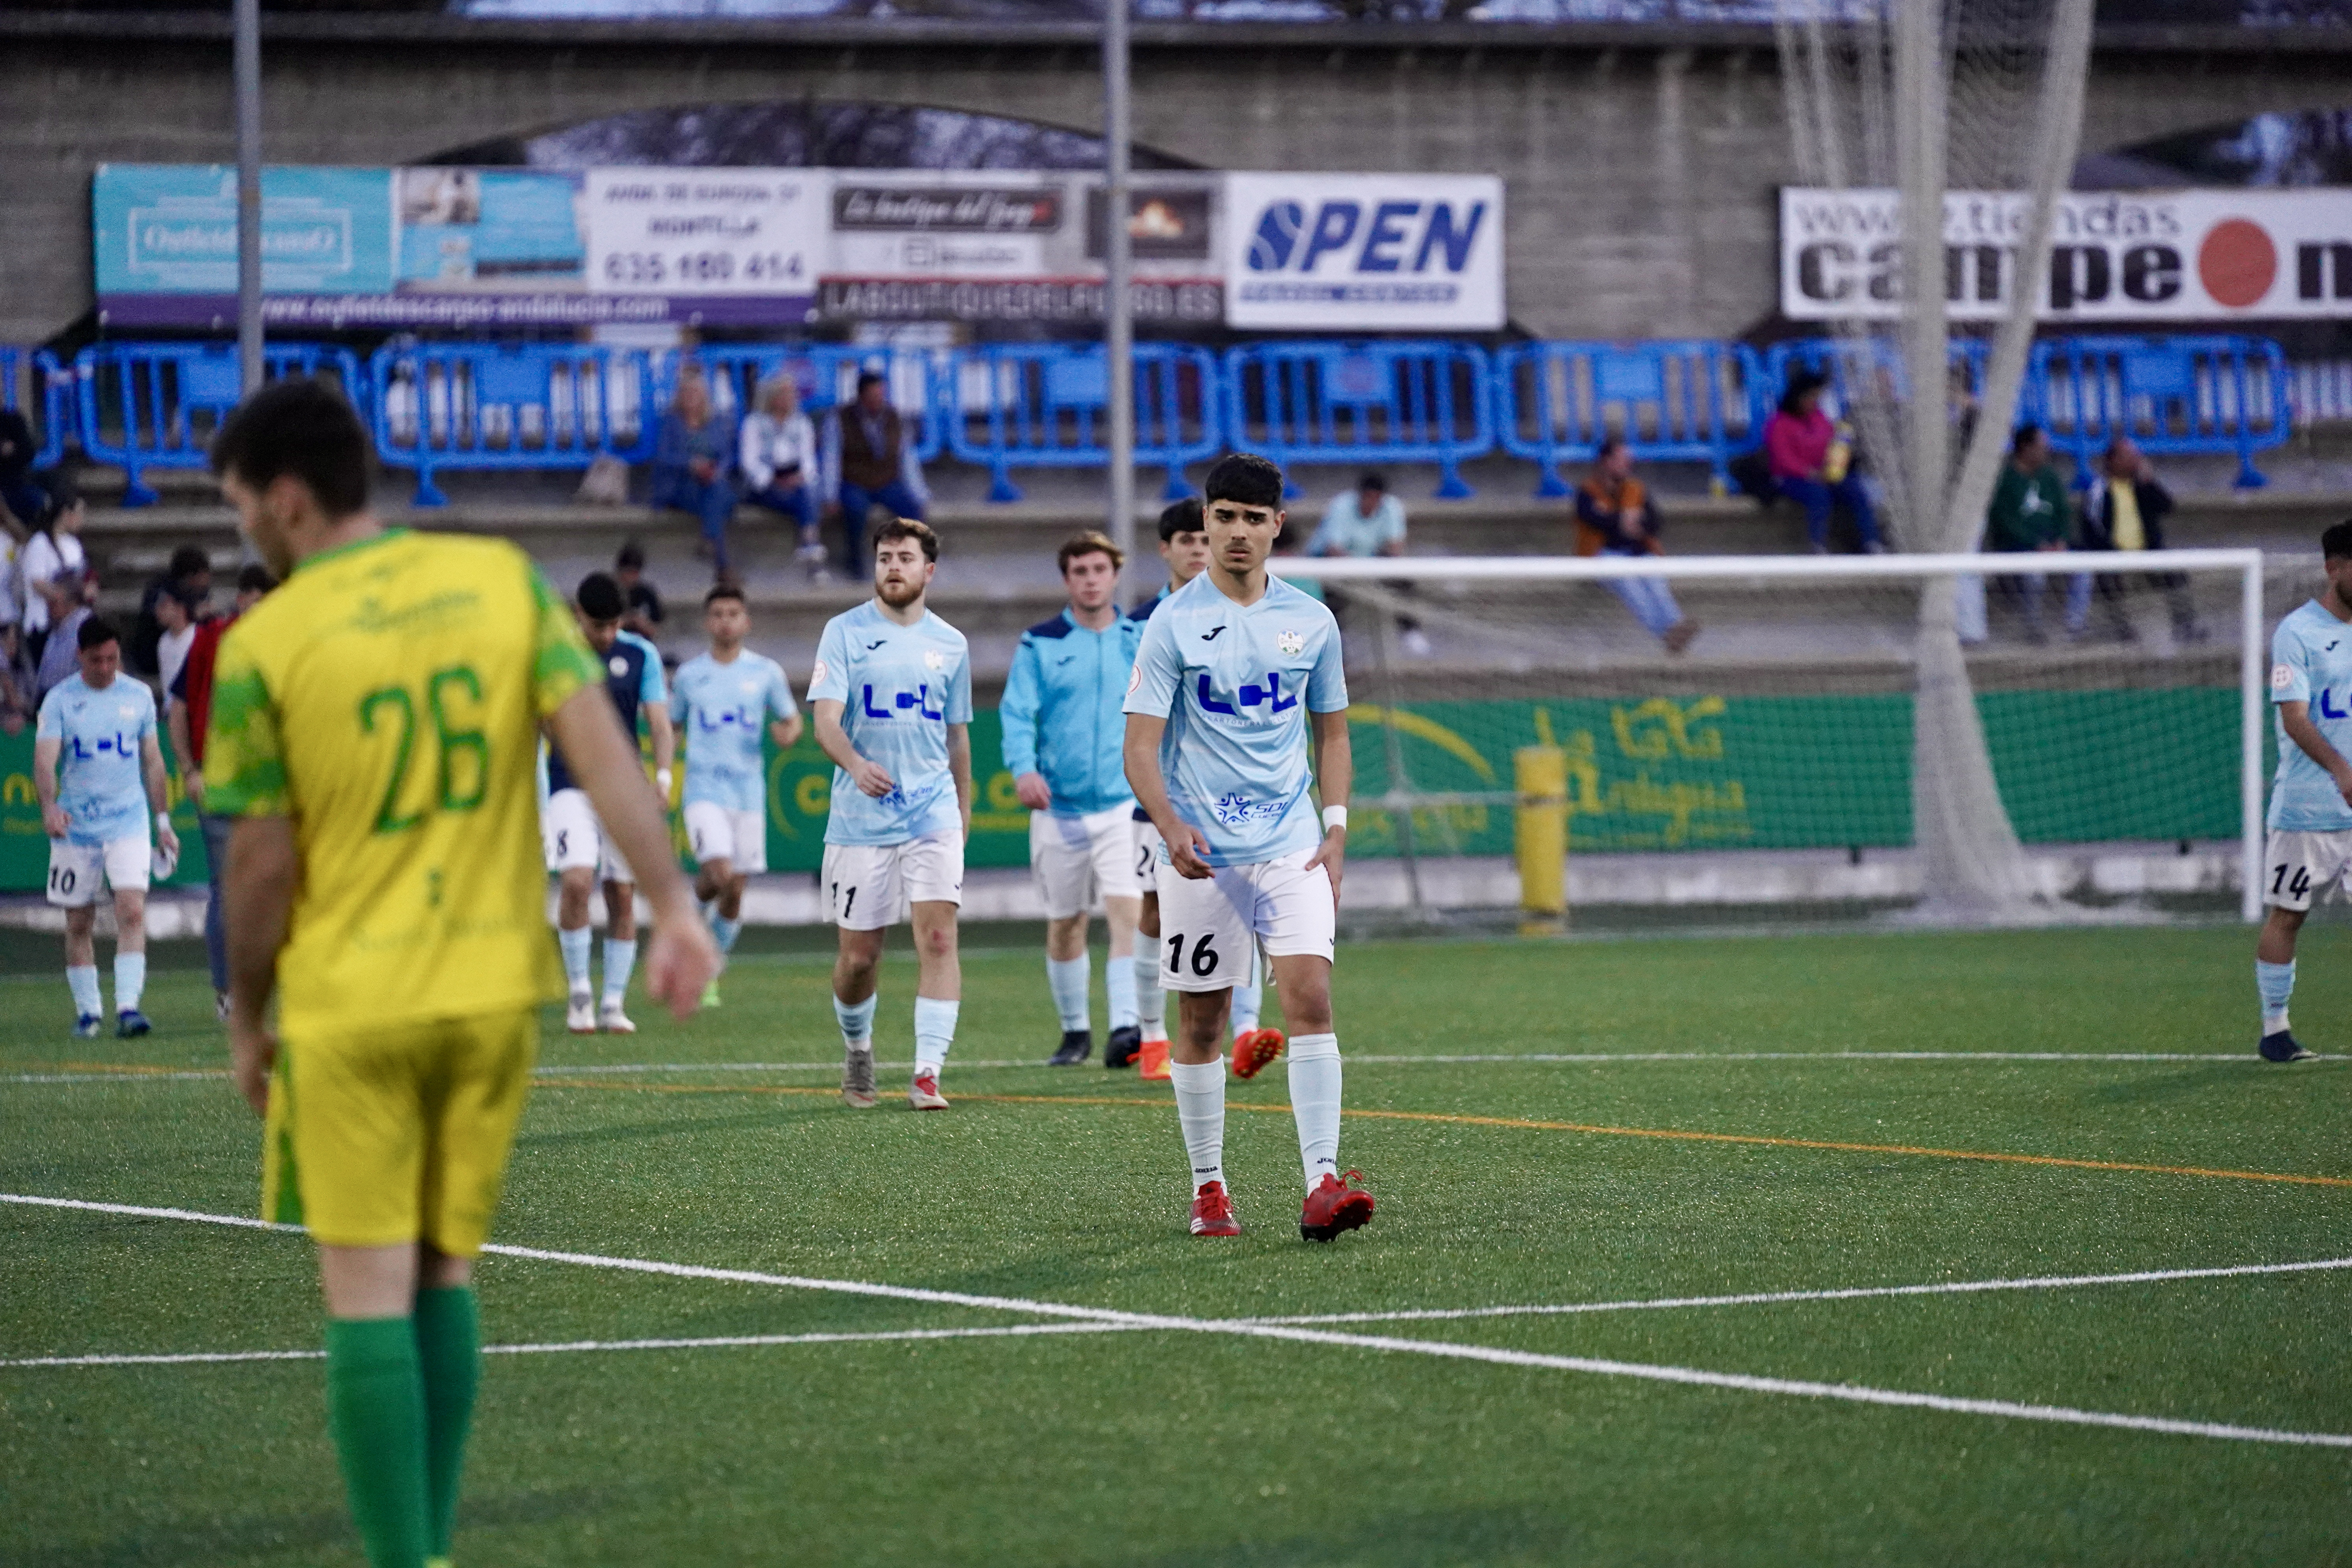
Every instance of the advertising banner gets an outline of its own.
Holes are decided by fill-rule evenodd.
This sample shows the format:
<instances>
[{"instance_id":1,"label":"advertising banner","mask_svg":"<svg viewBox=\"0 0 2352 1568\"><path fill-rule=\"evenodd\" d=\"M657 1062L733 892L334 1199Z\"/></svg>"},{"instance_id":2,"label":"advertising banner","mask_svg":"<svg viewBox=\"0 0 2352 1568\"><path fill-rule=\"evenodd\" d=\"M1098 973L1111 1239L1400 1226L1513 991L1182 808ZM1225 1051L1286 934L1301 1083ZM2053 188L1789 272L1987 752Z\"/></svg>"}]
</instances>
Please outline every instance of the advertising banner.
<instances>
[{"instance_id":1,"label":"advertising banner","mask_svg":"<svg viewBox=\"0 0 2352 1568\"><path fill-rule=\"evenodd\" d=\"M1494 331L1505 325L1503 184L1486 175L1285 174L1236 173L1227 176L1223 265L1229 324L1237 328L1349 331L1400 330Z\"/></svg>"},{"instance_id":2,"label":"advertising banner","mask_svg":"<svg viewBox=\"0 0 2352 1568\"><path fill-rule=\"evenodd\" d=\"M2047 289L2034 303L2039 319L2051 321L2217 321L2352 316L2352 189L2326 188L2063 194L2058 201ZM1838 191L1783 186L1780 208L1782 313L1794 320L1891 319L1900 316L1903 299L1900 203L1894 190ZM1950 317L1958 321L1995 320L2005 313L2018 282L2018 242L2027 224L2027 198L2015 193L1949 192L1944 201L1944 279Z\"/></svg>"}]
</instances>

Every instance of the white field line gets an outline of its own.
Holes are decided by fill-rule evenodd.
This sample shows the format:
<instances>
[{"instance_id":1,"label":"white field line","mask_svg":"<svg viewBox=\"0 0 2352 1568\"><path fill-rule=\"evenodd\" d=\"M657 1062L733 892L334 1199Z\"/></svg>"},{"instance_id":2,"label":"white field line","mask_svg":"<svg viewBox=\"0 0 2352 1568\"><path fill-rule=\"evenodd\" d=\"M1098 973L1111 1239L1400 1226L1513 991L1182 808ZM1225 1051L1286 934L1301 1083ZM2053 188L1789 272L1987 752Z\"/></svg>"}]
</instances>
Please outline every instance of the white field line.
<instances>
[{"instance_id":1,"label":"white field line","mask_svg":"<svg viewBox=\"0 0 2352 1568\"><path fill-rule=\"evenodd\" d=\"M500 1256L654 1276L760 1285L994 1310L1121 1328L1220 1334L1756 1393L2042 1422L2252 1442L2352 1449L2352 1434L2303 1432L1995 1400L1970 1399L1845 1384L1776 1378L1667 1365L1546 1354L1476 1344L1346 1333L1294 1325L1134 1312L1027 1299L733 1269L491 1244L483 1250ZM0 1202L272 1230L296 1229L239 1216L210 1215L186 1210L1 1194Z\"/></svg>"}]
</instances>

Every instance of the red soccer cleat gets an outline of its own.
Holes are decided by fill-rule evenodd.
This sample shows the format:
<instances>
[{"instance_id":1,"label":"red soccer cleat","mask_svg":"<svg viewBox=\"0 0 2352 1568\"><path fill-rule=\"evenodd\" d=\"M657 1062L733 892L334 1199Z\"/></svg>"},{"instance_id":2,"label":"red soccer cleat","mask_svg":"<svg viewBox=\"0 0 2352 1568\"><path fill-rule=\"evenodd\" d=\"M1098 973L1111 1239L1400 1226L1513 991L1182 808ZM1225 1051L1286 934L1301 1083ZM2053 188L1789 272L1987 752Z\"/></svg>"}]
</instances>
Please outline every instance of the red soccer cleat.
<instances>
[{"instance_id":1,"label":"red soccer cleat","mask_svg":"<svg viewBox=\"0 0 2352 1568\"><path fill-rule=\"evenodd\" d=\"M1345 1231L1367 1225L1374 1211L1375 1200L1360 1186L1349 1187L1349 1181L1360 1184L1360 1172L1350 1169L1343 1178L1326 1173L1304 1201L1300 1223L1302 1238L1328 1242Z\"/></svg>"},{"instance_id":2,"label":"red soccer cleat","mask_svg":"<svg viewBox=\"0 0 2352 1568\"><path fill-rule=\"evenodd\" d=\"M1231 1071L1234 1077L1245 1079L1253 1078L1276 1059L1286 1047L1286 1037L1279 1029L1262 1027L1244 1032L1234 1038L1231 1058Z\"/></svg>"},{"instance_id":3,"label":"red soccer cleat","mask_svg":"<svg viewBox=\"0 0 2352 1568\"><path fill-rule=\"evenodd\" d=\"M1192 1206L1191 1218L1191 1233L1195 1236L1234 1237L1241 1235L1241 1228L1235 1217L1230 1197L1222 1183L1213 1181L1201 1185Z\"/></svg>"}]
</instances>

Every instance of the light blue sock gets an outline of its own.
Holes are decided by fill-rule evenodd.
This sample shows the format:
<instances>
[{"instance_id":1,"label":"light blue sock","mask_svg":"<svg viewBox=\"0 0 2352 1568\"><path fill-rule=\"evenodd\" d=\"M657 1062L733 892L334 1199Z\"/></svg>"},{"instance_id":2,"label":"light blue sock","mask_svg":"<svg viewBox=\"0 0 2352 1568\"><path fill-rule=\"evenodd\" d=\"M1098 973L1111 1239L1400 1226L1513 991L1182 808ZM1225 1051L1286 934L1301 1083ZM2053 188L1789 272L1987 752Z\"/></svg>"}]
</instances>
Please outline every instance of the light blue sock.
<instances>
[{"instance_id":1,"label":"light blue sock","mask_svg":"<svg viewBox=\"0 0 2352 1568\"><path fill-rule=\"evenodd\" d=\"M960 1009L959 1001L917 996L914 1006L917 1075L939 1072L951 1046Z\"/></svg>"},{"instance_id":2,"label":"light blue sock","mask_svg":"<svg viewBox=\"0 0 2352 1568\"><path fill-rule=\"evenodd\" d=\"M2263 1015L2263 1030L2265 1036L2288 1030L2288 1004L2294 983L2295 965L2293 960L2284 963L2269 963L2258 960L2254 966Z\"/></svg>"},{"instance_id":3,"label":"light blue sock","mask_svg":"<svg viewBox=\"0 0 2352 1568\"><path fill-rule=\"evenodd\" d=\"M1090 964L1088 956L1083 955L1067 961L1047 958L1046 964L1050 989L1063 1031L1067 1032L1089 1028L1090 999Z\"/></svg>"},{"instance_id":4,"label":"light blue sock","mask_svg":"<svg viewBox=\"0 0 2352 1568\"><path fill-rule=\"evenodd\" d=\"M834 1005L838 1026L846 1046L851 1048L870 1050L873 1021L879 994L856 1004L845 1003L835 996Z\"/></svg>"},{"instance_id":5,"label":"light blue sock","mask_svg":"<svg viewBox=\"0 0 2352 1568\"><path fill-rule=\"evenodd\" d=\"M1114 956L1106 964L1106 985L1109 1013L1109 1026L1113 1031L1139 1026L1139 1016L1136 966L1131 959Z\"/></svg>"},{"instance_id":6,"label":"light blue sock","mask_svg":"<svg viewBox=\"0 0 2352 1568\"><path fill-rule=\"evenodd\" d=\"M103 1004L100 987L99 971L94 963L87 965L68 965L66 970L67 979L75 1003L78 1017L94 1017L101 1016Z\"/></svg>"},{"instance_id":7,"label":"light blue sock","mask_svg":"<svg viewBox=\"0 0 2352 1568\"><path fill-rule=\"evenodd\" d=\"M1262 993L1258 984L1233 987L1231 1005L1231 1026L1235 1036L1258 1027Z\"/></svg>"},{"instance_id":8,"label":"light blue sock","mask_svg":"<svg viewBox=\"0 0 2352 1568\"><path fill-rule=\"evenodd\" d=\"M114 961L115 1005L119 1013L137 1010L141 1005L147 972L147 960L144 952L127 953L118 952Z\"/></svg>"},{"instance_id":9,"label":"light blue sock","mask_svg":"<svg viewBox=\"0 0 2352 1568\"><path fill-rule=\"evenodd\" d=\"M603 1000L607 1006L617 1006L623 1002L634 969L638 945L635 940L620 941L607 935L604 946L604 977Z\"/></svg>"},{"instance_id":10,"label":"light blue sock","mask_svg":"<svg viewBox=\"0 0 2352 1568\"><path fill-rule=\"evenodd\" d=\"M1159 965L1159 939L1140 936L1131 967L1137 1018L1144 1040L1158 1040L1167 1038L1164 1023L1165 994Z\"/></svg>"},{"instance_id":11,"label":"light blue sock","mask_svg":"<svg viewBox=\"0 0 2352 1568\"><path fill-rule=\"evenodd\" d=\"M576 930L558 929L559 946L569 989L574 996L583 995L591 990L590 969L593 932L591 928L584 926Z\"/></svg>"},{"instance_id":12,"label":"light blue sock","mask_svg":"<svg viewBox=\"0 0 2352 1568\"><path fill-rule=\"evenodd\" d=\"M741 929L741 921L714 916L709 924L715 941L722 954L730 953Z\"/></svg>"}]
</instances>

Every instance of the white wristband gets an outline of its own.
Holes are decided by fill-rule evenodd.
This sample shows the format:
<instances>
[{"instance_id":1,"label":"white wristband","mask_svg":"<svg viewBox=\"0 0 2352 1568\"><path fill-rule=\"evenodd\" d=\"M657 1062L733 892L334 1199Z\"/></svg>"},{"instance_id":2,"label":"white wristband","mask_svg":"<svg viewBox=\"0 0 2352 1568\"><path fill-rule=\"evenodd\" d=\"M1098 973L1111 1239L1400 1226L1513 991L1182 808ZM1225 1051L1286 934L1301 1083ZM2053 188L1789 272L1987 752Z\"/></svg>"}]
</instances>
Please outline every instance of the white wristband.
<instances>
[{"instance_id":1,"label":"white wristband","mask_svg":"<svg viewBox=\"0 0 2352 1568\"><path fill-rule=\"evenodd\" d=\"M159 830L168 828L171 825L171 813L167 810L161 810L153 813L153 819L156 826Z\"/></svg>"},{"instance_id":2,"label":"white wristband","mask_svg":"<svg viewBox=\"0 0 2352 1568\"><path fill-rule=\"evenodd\" d=\"M672 772L667 768L660 768L656 770L654 776L658 794L666 800L671 793L672 784Z\"/></svg>"},{"instance_id":3,"label":"white wristband","mask_svg":"<svg viewBox=\"0 0 2352 1568\"><path fill-rule=\"evenodd\" d=\"M1349 809L1344 805L1331 805L1325 808L1322 814L1322 820L1327 831L1335 828L1344 831L1348 826Z\"/></svg>"}]
</instances>

